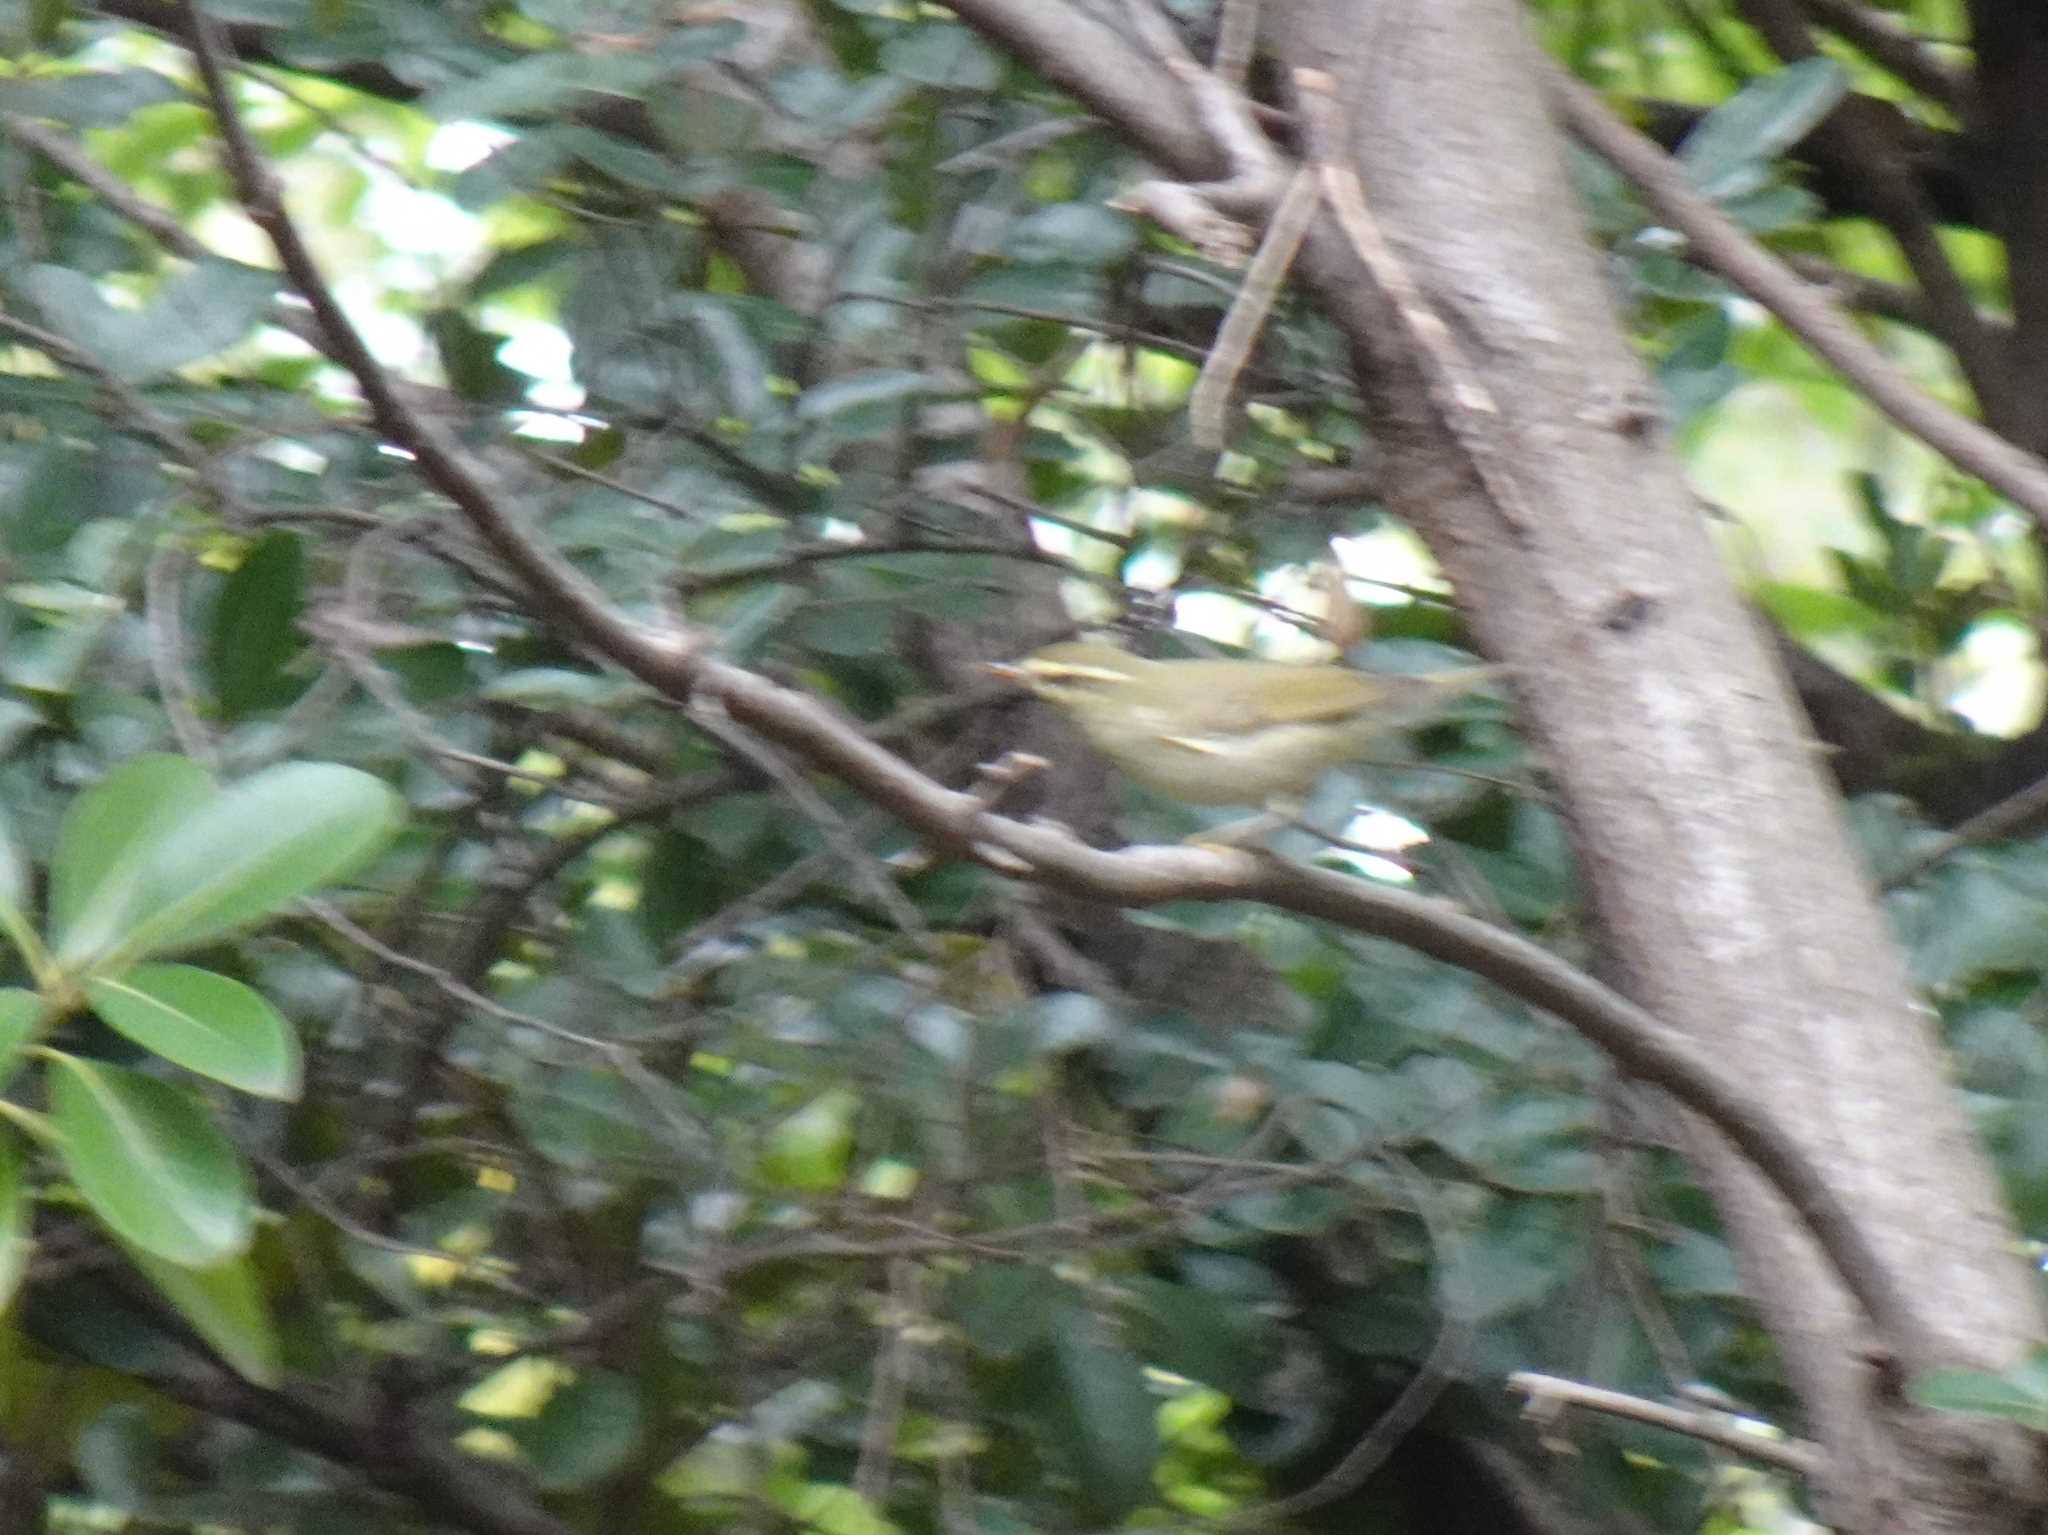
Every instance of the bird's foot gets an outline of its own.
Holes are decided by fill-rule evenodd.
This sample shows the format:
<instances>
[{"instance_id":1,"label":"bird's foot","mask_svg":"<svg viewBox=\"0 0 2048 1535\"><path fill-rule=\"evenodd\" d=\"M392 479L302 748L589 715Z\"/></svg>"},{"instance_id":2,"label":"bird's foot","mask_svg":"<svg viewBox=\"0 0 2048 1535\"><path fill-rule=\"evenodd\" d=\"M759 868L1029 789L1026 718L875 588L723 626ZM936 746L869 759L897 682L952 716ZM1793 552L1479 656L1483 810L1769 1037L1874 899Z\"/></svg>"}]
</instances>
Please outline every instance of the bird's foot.
<instances>
[{"instance_id":1,"label":"bird's foot","mask_svg":"<svg viewBox=\"0 0 2048 1535\"><path fill-rule=\"evenodd\" d=\"M1298 823L1301 806L1288 802L1273 802L1259 814L1196 832L1184 839L1185 845L1223 850L1243 850L1253 847L1275 832Z\"/></svg>"}]
</instances>

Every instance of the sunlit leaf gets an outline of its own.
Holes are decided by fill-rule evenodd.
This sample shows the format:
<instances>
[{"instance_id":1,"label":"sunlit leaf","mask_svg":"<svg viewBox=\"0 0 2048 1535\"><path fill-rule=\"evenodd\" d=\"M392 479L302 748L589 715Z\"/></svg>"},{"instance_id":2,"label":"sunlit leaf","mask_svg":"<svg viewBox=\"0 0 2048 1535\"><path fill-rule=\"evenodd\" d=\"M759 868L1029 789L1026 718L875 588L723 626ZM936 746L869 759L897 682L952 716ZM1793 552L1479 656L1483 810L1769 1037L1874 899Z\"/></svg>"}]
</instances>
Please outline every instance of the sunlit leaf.
<instances>
[{"instance_id":1,"label":"sunlit leaf","mask_svg":"<svg viewBox=\"0 0 2048 1535\"><path fill-rule=\"evenodd\" d=\"M828 1192L844 1185L855 1140L855 1124L860 1108L860 1099L850 1091L833 1088L785 1118L769 1132L760 1161L760 1176L775 1186L803 1192Z\"/></svg>"},{"instance_id":2,"label":"sunlit leaf","mask_svg":"<svg viewBox=\"0 0 2048 1535\"><path fill-rule=\"evenodd\" d=\"M541 1485L554 1491L588 1486L612 1474L639 1449L645 1418L639 1392L630 1380L613 1372L591 1370L553 1392L536 1416L508 1423L506 1429L523 1449Z\"/></svg>"}]
</instances>

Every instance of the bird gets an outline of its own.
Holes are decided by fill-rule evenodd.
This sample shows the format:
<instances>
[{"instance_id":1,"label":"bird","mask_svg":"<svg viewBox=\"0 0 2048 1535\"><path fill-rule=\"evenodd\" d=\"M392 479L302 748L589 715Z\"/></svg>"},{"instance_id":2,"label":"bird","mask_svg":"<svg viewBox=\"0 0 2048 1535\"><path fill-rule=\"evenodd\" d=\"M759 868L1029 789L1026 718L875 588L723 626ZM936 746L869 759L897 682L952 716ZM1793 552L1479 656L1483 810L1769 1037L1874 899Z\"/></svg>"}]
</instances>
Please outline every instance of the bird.
<instances>
[{"instance_id":1,"label":"bird","mask_svg":"<svg viewBox=\"0 0 2048 1535\"><path fill-rule=\"evenodd\" d=\"M1461 695L1504 676L1505 667L1479 666L1423 675L1373 674L1333 665L1305 665L1238 659L1152 660L1102 641L1074 641L1045 647L1018 661L992 664L988 671L1021 684L1074 720L1089 741L1133 781L1167 796L1199 806L1260 806L1291 818L1325 771L1360 758L1387 736L1428 721Z\"/></svg>"}]
</instances>

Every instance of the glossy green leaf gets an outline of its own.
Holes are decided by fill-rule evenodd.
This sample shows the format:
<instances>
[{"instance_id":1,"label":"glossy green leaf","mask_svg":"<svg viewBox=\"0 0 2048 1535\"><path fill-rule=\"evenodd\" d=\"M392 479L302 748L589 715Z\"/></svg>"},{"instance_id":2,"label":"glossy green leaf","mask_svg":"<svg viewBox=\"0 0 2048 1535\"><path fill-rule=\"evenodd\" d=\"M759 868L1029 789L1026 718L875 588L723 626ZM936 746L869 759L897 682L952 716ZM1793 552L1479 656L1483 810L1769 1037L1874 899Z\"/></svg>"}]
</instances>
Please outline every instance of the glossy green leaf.
<instances>
[{"instance_id":1,"label":"glossy green leaf","mask_svg":"<svg viewBox=\"0 0 2048 1535\"><path fill-rule=\"evenodd\" d=\"M2048 968L2048 894L2020 878L2015 861L1984 852L1951 859L1914 889L1898 893L1888 904L1908 952L1915 981L1936 995L1957 990L1986 975L2002 971L2035 972Z\"/></svg>"},{"instance_id":2,"label":"glossy green leaf","mask_svg":"<svg viewBox=\"0 0 2048 1535\"><path fill-rule=\"evenodd\" d=\"M1002 254L1009 260L1028 263L1059 262L1106 264L1123 259L1138 242L1140 232L1135 218L1097 203L1066 203L1043 208L1017 221L1003 243Z\"/></svg>"},{"instance_id":3,"label":"glossy green leaf","mask_svg":"<svg viewBox=\"0 0 2048 1535\"><path fill-rule=\"evenodd\" d=\"M797 406L797 416L804 421L820 421L854 411L872 411L878 408L893 410L946 388L943 381L927 373L903 369L880 369L842 375L805 391Z\"/></svg>"},{"instance_id":4,"label":"glossy green leaf","mask_svg":"<svg viewBox=\"0 0 2048 1535\"><path fill-rule=\"evenodd\" d=\"M105 949L132 923L139 894L138 867L147 848L217 792L205 769L188 758L151 753L118 766L73 802L63 819L51 868L50 923L57 956L68 963Z\"/></svg>"},{"instance_id":5,"label":"glossy green leaf","mask_svg":"<svg viewBox=\"0 0 2048 1535\"><path fill-rule=\"evenodd\" d=\"M276 1386L283 1376L282 1347L254 1265L247 1255L236 1255L202 1267L168 1262L128 1242L121 1243L128 1256L207 1343L244 1378L260 1386Z\"/></svg>"},{"instance_id":6,"label":"glossy green leaf","mask_svg":"<svg viewBox=\"0 0 2048 1535\"><path fill-rule=\"evenodd\" d=\"M1449 1255L1444 1285L1447 1302L1472 1321L1484 1321L1532 1308L1576 1271L1584 1257L1579 1215L1571 1204L1560 1200L1497 1198L1488 1206L1483 1220L1463 1235Z\"/></svg>"},{"instance_id":7,"label":"glossy green leaf","mask_svg":"<svg viewBox=\"0 0 2048 1535\"><path fill-rule=\"evenodd\" d=\"M251 1234L255 1206L247 1175L228 1140L215 1128L198 1102L184 1090L130 1069L54 1052L49 1075L52 1118L70 1175L94 1213L120 1239L173 1264L202 1268L243 1251Z\"/></svg>"},{"instance_id":8,"label":"glossy green leaf","mask_svg":"<svg viewBox=\"0 0 2048 1535\"><path fill-rule=\"evenodd\" d=\"M204 1076L264 1097L295 1100L301 1088L302 1064L297 1038L289 1023L260 993L232 978L192 966L158 963L87 983L87 995L96 1013L112 1028L161 1057Z\"/></svg>"},{"instance_id":9,"label":"glossy green leaf","mask_svg":"<svg viewBox=\"0 0 2048 1535\"><path fill-rule=\"evenodd\" d=\"M258 540L223 584L217 598L209 637L208 657L220 706L230 720L287 702L299 690L285 670L306 644L298 626L304 603L305 573L302 539L292 532L279 530Z\"/></svg>"},{"instance_id":10,"label":"glossy green leaf","mask_svg":"<svg viewBox=\"0 0 2048 1535\"><path fill-rule=\"evenodd\" d=\"M7 89L0 93L0 110L61 121L75 131L116 126L146 107L181 99L180 87L166 75L152 69L116 69L6 81ZM37 10L61 13L69 9L68 0L36 0Z\"/></svg>"},{"instance_id":11,"label":"glossy green leaf","mask_svg":"<svg viewBox=\"0 0 2048 1535\"><path fill-rule=\"evenodd\" d=\"M325 763L292 763L268 769L221 791L150 848L140 870L135 925L122 939L122 949L134 956L212 938L254 921L362 866L385 846L401 824L402 800L380 780L356 769Z\"/></svg>"},{"instance_id":12,"label":"glossy green leaf","mask_svg":"<svg viewBox=\"0 0 2048 1535\"><path fill-rule=\"evenodd\" d=\"M117 1402L103 1410L76 1436L74 1456L83 1486L94 1502L131 1515L146 1509L162 1476L163 1439L146 1408L138 1402Z\"/></svg>"}]
</instances>

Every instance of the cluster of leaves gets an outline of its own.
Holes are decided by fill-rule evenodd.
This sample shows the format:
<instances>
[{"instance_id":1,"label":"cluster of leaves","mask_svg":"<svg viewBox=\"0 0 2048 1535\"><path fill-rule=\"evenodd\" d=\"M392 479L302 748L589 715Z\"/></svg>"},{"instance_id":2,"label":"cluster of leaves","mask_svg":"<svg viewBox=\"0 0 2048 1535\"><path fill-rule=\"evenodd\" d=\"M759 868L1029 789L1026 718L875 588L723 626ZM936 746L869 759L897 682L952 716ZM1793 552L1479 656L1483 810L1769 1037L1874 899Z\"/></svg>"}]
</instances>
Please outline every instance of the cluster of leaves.
<instances>
[{"instance_id":1,"label":"cluster of leaves","mask_svg":"<svg viewBox=\"0 0 2048 1535\"><path fill-rule=\"evenodd\" d=\"M257 1209L247 1170L203 1103L161 1076L50 1044L82 1012L157 1059L246 1092L289 1101L300 1094L300 1052L292 1027L263 996L232 976L190 965L147 961L153 956L216 942L373 857L396 828L398 801L381 782L352 768L312 764L277 767L222 791L187 758L149 755L114 769L72 803L49 861L49 940L30 923L30 868L0 825L0 928L35 981L34 989L0 988L0 1067L11 1080L40 1056L47 1115L10 1101L10 1124L54 1148L85 1206L210 1343L253 1379L275 1379L280 1365L257 1281L246 1261ZM31 1179L17 1134L0 1130L0 1289L10 1298L25 1273Z\"/></svg>"},{"instance_id":2,"label":"cluster of leaves","mask_svg":"<svg viewBox=\"0 0 2048 1535\"><path fill-rule=\"evenodd\" d=\"M577 1528L688 1530L780 1521L851 1535L955 1518L997 1531L1236 1509L1324 1459L1426 1358L1463 1383L1538 1361L1593 1359L1604 1382L1656 1394L1675 1367L1649 1340L1766 1409L1786 1400L1702 1195L1658 1146L1631 1155L1638 1221L1613 1223L1602 1074L1591 1054L1463 975L1290 918L1242 909L1157 912L1152 929L1249 951L1269 1010L1225 1032L1178 1008L1039 985L1003 882L977 871L888 867L889 830L599 671L519 604L293 343L274 273L218 257L178 259L53 163L26 155L22 194L0 205L0 291L63 347L0 373L0 795L15 829L0 870L6 936L0 1198L12 1281L30 1228L63 1253L85 1208L225 1362L261 1384L291 1374L402 1407L411 1431L500 1459ZM1258 612L1260 580L1346 536L1386 530L1377 507L1290 502L1294 472L1342 462L1368 439L1327 327L1283 308L1241 385L1247 410L1220 479L1179 452L1186 388L1233 279L1105 205L1137 169L1122 150L933 6L813 5L814 44L722 88L742 28L620 6L268 0L219 8L262 53L250 101L260 147L309 187L303 214L369 271L382 318L440 365L439 407L521 472L536 526L624 607L682 596L729 654L792 672L941 774L965 771L918 654L1009 602L1057 548L1076 604L1229 589ZM392 1519L289 1413L237 1427L166 1406L177 1332L86 1254L91 1278L36 1279L13 1315L23 1402L0 1429L44 1474L151 1517L306 1528ZM93 130L92 153L193 228L224 218L228 191L180 54L76 7L0 86L0 111ZM1569 948L1577 922L1560 824L1535 800L1426 773L1375 773L1332 788L1430 821L1429 878ZM1728 324L1726 297L1658 252L1629 199L1592 189L1686 411L1774 361ZM1773 234L1813 218L1773 166L1841 80L1794 71L1715 113L1688 153L1713 193ZM1619 1427L1588 1440L1588 1483L1677 1525L1699 1506L1703 1458L1671 1437ZM422 280L355 223L397 169L480 249ZM800 212L829 291L809 305L744 268L729 235L761 198ZM1980 931L1983 862L1920 889L1923 964ZM1472 717L1417 743L1438 764L1512 779L1525 769L1500 720ZM569 344L574 420L508 363L507 337L552 326ZM2002 955L1940 962L1974 1008L2041 962L2043 927ZM998 456L1036 521L945 495L950 475ZM463 171L431 169L435 128L486 117L502 137ZM1874 612L1942 578L1897 532ZM1441 603L1387 609L1383 639L1456 641ZM286 912L291 898L348 877L340 926ZM1452 1393L1446 1417L1491 1432L1487 1393ZM1415 1512L1374 1493L1345 1517L1395 1527ZM226 767L227 787L171 749L197 742ZM290 1107L194 1095L190 1075Z\"/></svg>"}]
</instances>

